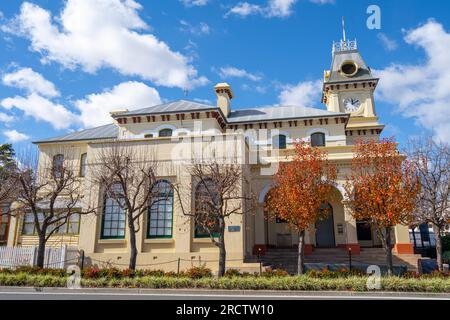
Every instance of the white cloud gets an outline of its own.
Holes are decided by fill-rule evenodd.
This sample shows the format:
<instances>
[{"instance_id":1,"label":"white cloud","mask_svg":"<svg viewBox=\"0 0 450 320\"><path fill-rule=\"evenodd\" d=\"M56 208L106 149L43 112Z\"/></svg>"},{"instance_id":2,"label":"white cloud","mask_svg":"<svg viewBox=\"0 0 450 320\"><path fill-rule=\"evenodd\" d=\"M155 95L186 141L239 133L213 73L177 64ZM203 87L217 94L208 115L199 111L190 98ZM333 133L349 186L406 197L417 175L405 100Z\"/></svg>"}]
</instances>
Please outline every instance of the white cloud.
<instances>
[{"instance_id":1,"label":"white cloud","mask_svg":"<svg viewBox=\"0 0 450 320\"><path fill-rule=\"evenodd\" d=\"M74 105L80 110L81 114L80 118L82 123L85 127L91 127L109 123L111 123L111 118L109 112L115 109L123 108L127 108L130 110L142 108L160 104L161 100L158 91L153 88L149 87L143 83L131 81L121 83L113 87L112 89L99 93L87 95L84 99L77 100Z\"/></svg>"},{"instance_id":2,"label":"white cloud","mask_svg":"<svg viewBox=\"0 0 450 320\"><path fill-rule=\"evenodd\" d=\"M5 123L9 123L14 121L15 119L14 117L4 113L0 112L0 121Z\"/></svg>"},{"instance_id":3,"label":"white cloud","mask_svg":"<svg viewBox=\"0 0 450 320\"><path fill-rule=\"evenodd\" d=\"M308 0L312 3L319 4L334 4L335 2L335 0Z\"/></svg>"},{"instance_id":4,"label":"white cloud","mask_svg":"<svg viewBox=\"0 0 450 320\"><path fill-rule=\"evenodd\" d=\"M382 33L378 33L377 36L383 45L384 48L388 51L393 51L397 49L398 45L396 41L392 39L389 38L386 34Z\"/></svg>"},{"instance_id":5,"label":"white cloud","mask_svg":"<svg viewBox=\"0 0 450 320\"><path fill-rule=\"evenodd\" d=\"M261 75L251 73L243 69L239 69L235 67L227 66L229 67L222 67L218 70L218 74L223 78L229 78L233 77L238 78L246 78L252 81L259 81L263 78L262 77Z\"/></svg>"},{"instance_id":6,"label":"white cloud","mask_svg":"<svg viewBox=\"0 0 450 320\"><path fill-rule=\"evenodd\" d=\"M450 105L450 54L450 33L446 32L442 25L434 20L430 20L425 24L407 32L404 38L406 42L424 50L426 54L426 61L418 64L393 64L382 70L376 71L376 75L381 78L378 90L378 97L395 107L402 115L415 119L418 124L432 130L437 138L450 143L450 113L448 109Z\"/></svg>"},{"instance_id":7,"label":"white cloud","mask_svg":"<svg viewBox=\"0 0 450 320\"><path fill-rule=\"evenodd\" d=\"M322 83L319 79L315 81L310 81L300 82L296 85L284 85L278 97L280 105L296 105L306 107L310 107L314 105L319 103L321 93Z\"/></svg>"},{"instance_id":8,"label":"white cloud","mask_svg":"<svg viewBox=\"0 0 450 320\"><path fill-rule=\"evenodd\" d=\"M181 31L186 32L193 33L191 34L198 35L208 34L210 33L210 29L209 25L203 22L200 22L199 25L195 26L191 24L184 20L180 20L181 27L180 28Z\"/></svg>"},{"instance_id":9,"label":"white cloud","mask_svg":"<svg viewBox=\"0 0 450 320\"><path fill-rule=\"evenodd\" d=\"M102 68L109 67L124 75L136 76L152 81L156 84L171 87L190 87L207 83L207 79L203 77L198 77L196 68L189 64L189 59L178 52L172 51L166 43L159 40L152 34L140 32L149 29L148 25L139 17L140 4L132 0L123 1L119 0L67 0L64 7L59 16L53 18L50 12L34 4L26 2L21 5L20 13L11 24L3 29L10 32L14 31L31 40L31 50L41 53L43 62L57 62L68 68L81 67L85 72L93 73Z\"/></svg>"},{"instance_id":10,"label":"white cloud","mask_svg":"<svg viewBox=\"0 0 450 320\"><path fill-rule=\"evenodd\" d=\"M78 122L76 116L62 105L51 101L35 93L32 93L26 97L18 96L6 98L0 101L0 105L7 109L17 108L25 113L25 115L30 116L39 121L49 122L55 129L64 129L69 127L73 124Z\"/></svg>"},{"instance_id":11,"label":"white cloud","mask_svg":"<svg viewBox=\"0 0 450 320\"><path fill-rule=\"evenodd\" d=\"M17 88L24 89L29 93L35 93L40 94L47 97L55 97L59 95L59 93L53 83L47 80L40 74L34 71L30 68L21 68L11 73L5 74L2 79L3 84Z\"/></svg>"},{"instance_id":12,"label":"white cloud","mask_svg":"<svg viewBox=\"0 0 450 320\"><path fill-rule=\"evenodd\" d=\"M240 16L244 18L251 15L256 15L258 14L264 17L269 18L276 17L280 18L284 18L290 16L293 12L293 6L296 4L297 0L267 0L267 2L263 5L246 2L238 2L235 6L231 7L225 15L225 17L232 15ZM325 4L334 3L334 0L310 0L310 2L318 4Z\"/></svg>"},{"instance_id":13,"label":"white cloud","mask_svg":"<svg viewBox=\"0 0 450 320\"><path fill-rule=\"evenodd\" d=\"M269 0L267 10L267 15L270 17L286 17L291 15L292 13L292 7L296 2L298 0Z\"/></svg>"},{"instance_id":14,"label":"white cloud","mask_svg":"<svg viewBox=\"0 0 450 320\"><path fill-rule=\"evenodd\" d=\"M180 1L183 5L187 7L200 6L206 6L204 5L208 4L209 0L180 0Z\"/></svg>"},{"instance_id":15,"label":"white cloud","mask_svg":"<svg viewBox=\"0 0 450 320\"><path fill-rule=\"evenodd\" d=\"M22 141L26 140L30 138L29 136L23 133L21 133L15 130L6 130L2 132L7 138L8 141L13 143Z\"/></svg>"},{"instance_id":16,"label":"white cloud","mask_svg":"<svg viewBox=\"0 0 450 320\"><path fill-rule=\"evenodd\" d=\"M239 2L239 3L230 9L225 15L226 17L230 15L237 15L243 17L248 17L246 16L262 13L263 11L262 7L258 5L247 3L249 2Z\"/></svg>"}]
</instances>

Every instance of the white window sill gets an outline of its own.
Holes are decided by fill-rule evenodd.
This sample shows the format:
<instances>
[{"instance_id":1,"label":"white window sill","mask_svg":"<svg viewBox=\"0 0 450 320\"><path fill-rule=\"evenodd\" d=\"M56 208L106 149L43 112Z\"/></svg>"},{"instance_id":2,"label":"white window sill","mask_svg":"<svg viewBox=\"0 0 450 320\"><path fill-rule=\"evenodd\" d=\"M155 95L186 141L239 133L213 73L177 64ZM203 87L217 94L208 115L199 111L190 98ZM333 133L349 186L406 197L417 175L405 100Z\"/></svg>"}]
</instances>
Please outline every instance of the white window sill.
<instances>
[{"instance_id":1,"label":"white window sill","mask_svg":"<svg viewBox=\"0 0 450 320\"><path fill-rule=\"evenodd\" d=\"M161 243L159 244L169 243L173 243L176 241L172 238L152 238L150 239L145 239L144 242L146 244L156 244Z\"/></svg>"}]
</instances>

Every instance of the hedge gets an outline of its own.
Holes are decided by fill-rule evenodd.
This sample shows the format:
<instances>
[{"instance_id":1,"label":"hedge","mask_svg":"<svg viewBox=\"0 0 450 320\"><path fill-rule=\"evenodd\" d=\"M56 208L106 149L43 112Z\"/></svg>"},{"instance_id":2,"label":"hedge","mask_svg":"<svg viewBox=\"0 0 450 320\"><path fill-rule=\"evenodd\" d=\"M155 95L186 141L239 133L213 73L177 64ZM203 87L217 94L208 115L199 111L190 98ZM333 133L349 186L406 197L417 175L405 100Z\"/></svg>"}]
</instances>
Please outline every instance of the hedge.
<instances>
[{"instance_id":1,"label":"hedge","mask_svg":"<svg viewBox=\"0 0 450 320\"><path fill-rule=\"evenodd\" d=\"M166 288L187 288L217 289L264 290L297 290L301 291L312 290L361 291L369 291L366 285L367 277L361 276L353 276L337 278L320 278L307 275L299 276L283 276L263 277L249 276L245 277L237 276L217 278L212 277L192 278L185 276L176 277L162 276L151 276L120 278L101 278L91 279L81 278L81 287L92 288L149 288L153 289ZM411 278L399 277L381 277L381 290L385 291L450 293L450 278L446 277ZM51 275L29 274L23 273L0 273L0 286L58 287L66 287L67 277Z\"/></svg>"}]
</instances>

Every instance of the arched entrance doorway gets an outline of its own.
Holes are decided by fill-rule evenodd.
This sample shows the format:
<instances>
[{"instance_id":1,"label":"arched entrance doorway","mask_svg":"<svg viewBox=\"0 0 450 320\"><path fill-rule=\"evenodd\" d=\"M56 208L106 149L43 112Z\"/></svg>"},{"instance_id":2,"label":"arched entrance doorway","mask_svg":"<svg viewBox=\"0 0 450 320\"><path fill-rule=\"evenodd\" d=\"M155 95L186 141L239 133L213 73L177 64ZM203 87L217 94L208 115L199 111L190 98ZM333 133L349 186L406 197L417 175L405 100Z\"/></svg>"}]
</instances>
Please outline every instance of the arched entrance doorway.
<instances>
[{"instance_id":1,"label":"arched entrance doorway","mask_svg":"<svg viewBox=\"0 0 450 320\"><path fill-rule=\"evenodd\" d=\"M336 247L334 229L333 206L330 203L327 203L322 206L321 210L326 211L326 217L316 222L316 247Z\"/></svg>"},{"instance_id":2,"label":"arched entrance doorway","mask_svg":"<svg viewBox=\"0 0 450 320\"><path fill-rule=\"evenodd\" d=\"M275 218L271 215L264 209L265 229L265 242L267 247L278 248L292 248L294 244L293 234L287 223L283 220L279 218ZM266 195L264 203L266 202L267 198Z\"/></svg>"}]
</instances>

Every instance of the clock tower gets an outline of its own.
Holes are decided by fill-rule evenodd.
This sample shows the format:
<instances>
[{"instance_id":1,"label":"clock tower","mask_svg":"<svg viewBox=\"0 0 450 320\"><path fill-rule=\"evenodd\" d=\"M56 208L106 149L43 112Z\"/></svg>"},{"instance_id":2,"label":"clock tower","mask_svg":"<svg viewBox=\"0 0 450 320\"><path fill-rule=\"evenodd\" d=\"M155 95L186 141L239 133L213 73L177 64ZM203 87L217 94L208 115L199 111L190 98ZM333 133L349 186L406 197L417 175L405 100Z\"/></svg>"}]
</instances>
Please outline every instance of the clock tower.
<instances>
[{"instance_id":1,"label":"clock tower","mask_svg":"<svg viewBox=\"0 0 450 320\"><path fill-rule=\"evenodd\" d=\"M373 76L371 70L366 64L358 50L356 40L346 40L344 28L343 33L343 39L338 42L334 42L332 48L332 60L331 69L324 72L322 102L326 104L328 111L337 112L344 112L350 114L350 119L347 125L346 132L347 135L374 135L378 136L381 132L384 126L379 124L375 109L374 94L379 79Z\"/></svg>"}]
</instances>

